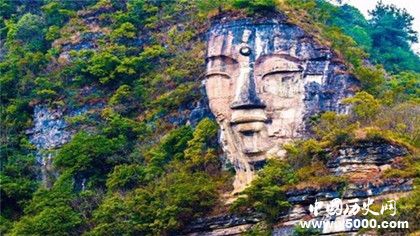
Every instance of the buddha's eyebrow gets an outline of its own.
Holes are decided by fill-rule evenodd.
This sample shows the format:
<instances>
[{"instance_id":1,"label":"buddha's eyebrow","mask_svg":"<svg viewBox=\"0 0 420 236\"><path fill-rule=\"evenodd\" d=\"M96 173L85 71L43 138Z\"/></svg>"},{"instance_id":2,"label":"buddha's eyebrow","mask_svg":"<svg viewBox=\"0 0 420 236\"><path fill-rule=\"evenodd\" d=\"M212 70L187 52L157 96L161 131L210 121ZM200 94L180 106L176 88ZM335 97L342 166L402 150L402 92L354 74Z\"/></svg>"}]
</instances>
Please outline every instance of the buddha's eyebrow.
<instances>
[{"instance_id":1,"label":"buddha's eyebrow","mask_svg":"<svg viewBox=\"0 0 420 236\"><path fill-rule=\"evenodd\" d=\"M289 61L291 61L296 63L300 63L303 62L299 59L295 57L285 54L270 54L268 55L264 55L259 57L255 62L255 64L259 64L264 63L266 58L274 57L276 58L285 59Z\"/></svg>"},{"instance_id":2,"label":"buddha's eyebrow","mask_svg":"<svg viewBox=\"0 0 420 236\"><path fill-rule=\"evenodd\" d=\"M235 62L233 63L238 63L238 61L232 57L225 55L213 55L206 58L206 60L207 62L211 60L219 59L223 61L230 61L228 60Z\"/></svg>"}]
</instances>

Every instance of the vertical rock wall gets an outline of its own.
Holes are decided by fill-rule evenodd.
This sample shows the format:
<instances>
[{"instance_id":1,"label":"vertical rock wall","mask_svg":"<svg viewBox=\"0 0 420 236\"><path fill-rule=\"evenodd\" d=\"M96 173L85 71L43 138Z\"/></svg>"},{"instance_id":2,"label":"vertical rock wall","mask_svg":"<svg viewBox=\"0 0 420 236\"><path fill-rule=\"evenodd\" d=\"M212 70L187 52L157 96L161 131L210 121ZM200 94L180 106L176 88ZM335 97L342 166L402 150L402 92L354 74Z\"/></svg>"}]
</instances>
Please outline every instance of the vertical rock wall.
<instances>
[{"instance_id":1,"label":"vertical rock wall","mask_svg":"<svg viewBox=\"0 0 420 236\"><path fill-rule=\"evenodd\" d=\"M33 127L26 131L30 141L36 148L36 156L37 162L40 168L40 178L44 186L48 188L52 185L53 181L57 176L57 172L53 169L52 162L58 151L61 146L69 142L76 130L71 130L65 119L83 114L92 109L100 108L104 105L100 103L93 105L87 105L80 108L70 108L64 109L59 107L57 108L51 108L44 104L35 105L33 117Z\"/></svg>"},{"instance_id":2,"label":"vertical rock wall","mask_svg":"<svg viewBox=\"0 0 420 236\"><path fill-rule=\"evenodd\" d=\"M233 164L237 173L234 184L235 192L240 192L252 181L255 170L263 166L266 159L272 156L282 157L285 152L282 148L283 144L297 139L309 137L308 121L311 117L325 111L334 111L338 113L344 113L348 112L348 107L341 103L342 99L353 95L359 87L359 81L346 71L346 67L330 49L317 43L300 28L287 22L281 17L268 18L231 20L226 18L215 22L208 33L207 52L207 76L205 82L210 107L220 126L222 133L221 144L229 159Z\"/></svg>"},{"instance_id":3,"label":"vertical rock wall","mask_svg":"<svg viewBox=\"0 0 420 236\"><path fill-rule=\"evenodd\" d=\"M66 130L67 126L63 116L63 110L59 108L53 109L49 108L45 105L36 105L34 109L33 121L34 125L32 129L28 130L26 134L29 134L30 142L35 145L37 150L36 154L37 162L40 166L41 170L41 178L42 182L45 187L50 187L52 175L55 175L52 169L52 160L56 153L56 149L69 141L71 137L71 131Z\"/></svg>"}]
</instances>

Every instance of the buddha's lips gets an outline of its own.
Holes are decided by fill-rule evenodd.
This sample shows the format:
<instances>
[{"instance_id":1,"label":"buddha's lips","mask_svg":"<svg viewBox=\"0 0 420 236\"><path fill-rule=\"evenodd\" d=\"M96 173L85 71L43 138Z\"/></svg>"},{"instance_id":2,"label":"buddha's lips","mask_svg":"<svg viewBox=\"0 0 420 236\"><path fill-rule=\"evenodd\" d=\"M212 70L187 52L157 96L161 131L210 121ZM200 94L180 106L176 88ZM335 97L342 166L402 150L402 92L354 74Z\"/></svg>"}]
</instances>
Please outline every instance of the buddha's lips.
<instances>
[{"instance_id":1,"label":"buddha's lips","mask_svg":"<svg viewBox=\"0 0 420 236\"><path fill-rule=\"evenodd\" d=\"M264 153L266 151L259 149L252 149L246 148L248 149L244 149L243 152L244 154L251 155L256 155Z\"/></svg>"},{"instance_id":2,"label":"buddha's lips","mask_svg":"<svg viewBox=\"0 0 420 236\"><path fill-rule=\"evenodd\" d=\"M263 129L264 125L265 125L263 121L247 121L249 122L244 122L235 124L235 128L238 132L245 133L249 133L258 132Z\"/></svg>"},{"instance_id":3,"label":"buddha's lips","mask_svg":"<svg viewBox=\"0 0 420 236\"><path fill-rule=\"evenodd\" d=\"M264 116L265 117L259 116L245 116L243 117L236 117L231 119L231 124L251 123L254 122L264 122L268 119Z\"/></svg>"},{"instance_id":4,"label":"buddha's lips","mask_svg":"<svg viewBox=\"0 0 420 236\"><path fill-rule=\"evenodd\" d=\"M255 122L263 122L267 121L267 117L265 113L262 109L251 109L249 110L235 110L232 114L232 116L230 122L232 124L250 123Z\"/></svg>"}]
</instances>

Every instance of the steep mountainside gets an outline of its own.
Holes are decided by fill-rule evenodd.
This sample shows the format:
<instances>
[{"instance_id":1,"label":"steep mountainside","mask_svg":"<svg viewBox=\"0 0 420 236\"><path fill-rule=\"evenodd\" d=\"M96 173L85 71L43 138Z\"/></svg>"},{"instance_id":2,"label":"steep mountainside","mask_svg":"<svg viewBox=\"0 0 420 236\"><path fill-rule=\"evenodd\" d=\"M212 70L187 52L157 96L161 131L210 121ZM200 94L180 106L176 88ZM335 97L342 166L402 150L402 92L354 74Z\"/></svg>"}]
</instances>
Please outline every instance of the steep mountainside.
<instances>
[{"instance_id":1,"label":"steep mountainside","mask_svg":"<svg viewBox=\"0 0 420 236\"><path fill-rule=\"evenodd\" d=\"M385 233L416 234L419 229L419 138L420 92L419 57L409 50L409 43L417 40L409 15L394 7L379 4L372 20L368 21L354 9L347 6L337 7L323 0L193 1L105 0L69 1L65 0L19 1L0 0L1 12L0 68L1 110L0 235L247 235L298 235L354 233L362 229L341 225L316 230L300 228L297 224L300 220L323 219L325 213L315 216L311 205L339 198L345 203L362 203L374 198L371 209L377 210L389 200L397 200L397 215L367 216L382 221L400 220L409 222L409 229L369 229L369 233L381 235ZM348 216L331 217L333 222L344 222ZM353 20L346 22L339 20L351 14ZM387 34L386 45L379 36Z\"/></svg>"}]
</instances>

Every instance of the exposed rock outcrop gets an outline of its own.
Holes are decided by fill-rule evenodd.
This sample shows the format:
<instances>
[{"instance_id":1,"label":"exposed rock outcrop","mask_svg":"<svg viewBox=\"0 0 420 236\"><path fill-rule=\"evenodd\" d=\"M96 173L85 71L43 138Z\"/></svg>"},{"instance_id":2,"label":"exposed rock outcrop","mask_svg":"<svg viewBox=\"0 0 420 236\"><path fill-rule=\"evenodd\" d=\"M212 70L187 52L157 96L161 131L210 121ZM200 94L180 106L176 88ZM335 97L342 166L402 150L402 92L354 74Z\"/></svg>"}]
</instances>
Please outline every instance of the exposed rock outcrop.
<instances>
[{"instance_id":1,"label":"exposed rock outcrop","mask_svg":"<svg viewBox=\"0 0 420 236\"><path fill-rule=\"evenodd\" d=\"M251 214L245 215L241 215L229 214L198 219L192 224L186 228L185 233L192 236L205 235L219 236L220 235L237 235L241 233L246 231L255 224L261 221L262 216L258 214Z\"/></svg>"},{"instance_id":2,"label":"exposed rock outcrop","mask_svg":"<svg viewBox=\"0 0 420 236\"><path fill-rule=\"evenodd\" d=\"M33 128L27 130L26 133L29 137L30 142L36 147L36 154L37 162L40 168L40 178L45 187L51 187L52 181L56 176L57 174L52 165L52 161L60 147L71 140L72 136L76 131L69 129L66 118L72 117L83 114L94 108L102 107L104 105L99 103L94 105L87 105L80 108L70 108L64 109L60 107L55 108L51 108L44 104L35 105L33 119Z\"/></svg>"},{"instance_id":3,"label":"exposed rock outcrop","mask_svg":"<svg viewBox=\"0 0 420 236\"><path fill-rule=\"evenodd\" d=\"M368 197L376 201L389 198L393 199L397 199L406 195L413 189L413 179L401 179L395 178L383 179L376 169L383 170L384 166L391 165L400 158L408 154L407 148L384 141L380 142L363 142L357 143L352 146L344 146L335 151L329 153L330 158L329 165L331 174L346 175L349 177L349 183L344 186L314 187L306 187L302 189L292 189L286 193L288 200L293 206L286 214L282 216L274 228L273 235L292 235L295 226L299 221L312 219L321 220L325 219L325 210L320 212L320 216L316 217L310 212L309 206L317 201L325 204L335 198L342 198L343 204L352 203L357 203L361 206ZM238 235L248 230L263 218L259 215L252 214L244 216L240 216L227 214L219 216L199 219L191 224L186 234L193 235ZM333 221L342 223L332 224L333 227L321 229L323 234L334 234L345 233L347 236L358 231L354 228L345 228L344 223L346 219L353 216L343 216L328 218ZM346 168L340 168L340 166L345 166L350 162L359 165L356 169ZM366 175L363 179L353 177L359 176L360 172ZM363 166L371 166L367 169Z\"/></svg>"},{"instance_id":4,"label":"exposed rock outcrop","mask_svg":"<svg viewBox=\"0 0 420 236\"><path fill-rule=\"evenodd\" d=\"M207 78L205 82L211 110L221 127L222 147L235 168L236 176L234 184L235 192L243 190L253 178L255 170L261 167L267 158L271 156L283 156L285 151L281 148L283 144L299 138L304 138L308 136L308 121L312 116L324 111L333 111L345 114L349 108L340 102L344 98L352 96L359 86L359 82L346 71L346 67L330 49L317 43L300 28L287 22L282 16L272 18L244 19L231 21L225 18L214 23L208 34L207 57Z\"/></svg>"},{"instance_id":5,"label":"exposed rock outcrop","mask_svg":"<svg viewBox=\"0 0 420 236\"><path fill-rule=\"evenodd\" d=\"M331 172L337 175L350 175L354 179L367 180L365 179L373 178L389 167L395 157L404 156L408 154L407 148L385 142L360 142L351 146L343 146L332 154L330 160L327 165Z\"/></svg>"},{"instance_id":6,"label":"exposed rock outcrop","mask_svg":"<svg viewBox=\"0 0 420 236\"><path fill-rule=\"evenodd\" d=\"M35 126L31 129L27 130L27 134L29 134L30 142L35 145L37 150L36 157L41 169L41 179L44 186L50 187L51 183L51 175L55 175L52 169L52 160L55 155L55 149L61 146L69 141L71 137L71 131L66 130L67 126L63 116L63 110L60 108L53 109L49 108L45 105L36 105L34 109L33 122Z\"/></svg>"}]
</instances>

